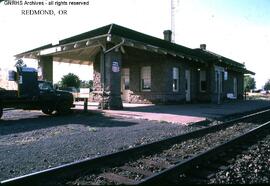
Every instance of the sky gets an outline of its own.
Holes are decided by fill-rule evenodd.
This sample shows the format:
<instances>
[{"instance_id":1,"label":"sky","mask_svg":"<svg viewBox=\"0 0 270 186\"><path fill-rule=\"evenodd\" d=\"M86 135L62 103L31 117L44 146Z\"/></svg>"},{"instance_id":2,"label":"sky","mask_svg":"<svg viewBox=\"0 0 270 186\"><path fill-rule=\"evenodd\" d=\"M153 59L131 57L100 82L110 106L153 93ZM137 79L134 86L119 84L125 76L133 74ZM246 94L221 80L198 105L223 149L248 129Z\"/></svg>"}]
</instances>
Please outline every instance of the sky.
<instances>
[{"instance_id":1,"label":"sky","mask_svg":"<svg viewBox=\"0 0 270 186\"><path fill-rule=\"evenodd\" d=\"M46 44L55 43L59 40L91 30L108 24L115 23L158 38L163 38L163 31L171 28L171 0L89 0L89 6L46 6L42 7L38 6L8 6L0 2L0 43L1 53L0 68L10 68L15 64L14 55ZM257 88L261 88L270 77L269 69L270 65L268 54L270 50L270 0L179 0L175 16L175 43L192 48L198 48L200 44L204 43L208 46L206 49L245 64L248 69L256 73L255 77ZM90 68L84 65L78 66L54 63L54 81L59 81L63 75L72 72L78 75L81 79L86 80L91 78ZM20 15L21 9L52 9L56 11L66 9L69 15L58 15L54 16L42 15L35 16L31 15ZM36 62L27 62L28 66L36 66Z\"/></svg>"}]
</instances>

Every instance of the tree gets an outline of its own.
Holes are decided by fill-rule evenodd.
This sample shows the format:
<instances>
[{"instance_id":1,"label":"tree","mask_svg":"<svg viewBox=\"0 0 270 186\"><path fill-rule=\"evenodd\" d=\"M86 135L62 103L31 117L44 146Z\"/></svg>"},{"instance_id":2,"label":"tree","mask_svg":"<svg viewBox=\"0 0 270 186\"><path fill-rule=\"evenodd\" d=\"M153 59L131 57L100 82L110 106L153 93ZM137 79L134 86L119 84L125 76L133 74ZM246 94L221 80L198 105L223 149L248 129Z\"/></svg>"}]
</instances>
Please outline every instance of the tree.
<instances>
[{"instance_id":1,"label":"tree","mask_svg":"<svg viewBox=\"0 0 270 186\"><path fill-rule=\"evenodd\" d=\"M256 87L256 83L254 78L248 75L246 76L244 76L244 90L249 91L252 89L255 89Z\"/></svg>"},{"instance_id":2,"label":"tree","mask_svg":"<svg viewBox=\"0 0 270 186\"><path fill-rule=\"evenodd\" d=\"M79 88L80 86L80 80L78 76L72 73L68 73L70 74L64 75L61 79L61 83L62 87L72 87Z\"/></svg>"},{"instance_id":3,"label":"tree","mask_svg":"<svg viewBox=\"0 0 270 186\"><path fill-rule=\"evenodd\" d=\"M266 90L270 90L270 79L268 79L264 86L265 91Z\"/></svg>"}]
</instances>

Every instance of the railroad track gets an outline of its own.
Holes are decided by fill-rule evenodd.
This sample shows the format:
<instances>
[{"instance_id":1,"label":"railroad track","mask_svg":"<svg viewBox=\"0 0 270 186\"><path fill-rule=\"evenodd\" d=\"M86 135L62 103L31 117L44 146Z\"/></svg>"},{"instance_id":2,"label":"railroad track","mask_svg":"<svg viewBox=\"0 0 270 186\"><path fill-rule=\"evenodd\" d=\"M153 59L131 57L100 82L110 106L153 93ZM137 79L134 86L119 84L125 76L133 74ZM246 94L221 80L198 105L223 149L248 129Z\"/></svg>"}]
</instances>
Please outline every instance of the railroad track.
<instances>
[{"instance_id":1,"label":"railroad track","mask_svg":"<svg viewBox=\"0 0 270 186\"><path fill-rule=\"evenodd\" d=\"M215 175L215 173L221 170L225 170L229 168L228 164L229 165L233 163L233 159L239 154L248 149L251 145L256 143L256 142L269 134L270 130L270 121L269 121L257 127L248 132L236 137L229 141L215 147L197 155L172 167L169 169L161 172L157 175L150 177L142 182L141 185L148 185L155 184L153 185L176 184L202 184L207 183L207 181Z\"/></svg>"},{"instance_id":2,"label":"railroad track","mask_svg":"<svg viewBox=\"0 0 270 186\"><path fill-rule=\"evenodd\" d=\"M225 158L228 154L232 154L233 149L237 146L238 151L242 149L244 143L246 147L248 144L257 140L254 136L262 137L265 132L269 130L270 126L269 117L270 109L269 109L218 124L174 137L144 145L139 146L134 148L95 158L83 160L38 172L2 181L0 185L75 185L120 184L129 184L150 185L148 184L162 185L173 182L176 183L189 183L190 180L195 180L194 177L208 177L204 172L208 172L208 176L212 174L207 167L211 167L211 169L215 170L214 166L209 166L213 160L218 161ZM212 163L218 166L217 162ZM202 171L192 171L194 170L204 170ZM201 169L197 168L204 167Z\"/></svg>"}]
</instances>

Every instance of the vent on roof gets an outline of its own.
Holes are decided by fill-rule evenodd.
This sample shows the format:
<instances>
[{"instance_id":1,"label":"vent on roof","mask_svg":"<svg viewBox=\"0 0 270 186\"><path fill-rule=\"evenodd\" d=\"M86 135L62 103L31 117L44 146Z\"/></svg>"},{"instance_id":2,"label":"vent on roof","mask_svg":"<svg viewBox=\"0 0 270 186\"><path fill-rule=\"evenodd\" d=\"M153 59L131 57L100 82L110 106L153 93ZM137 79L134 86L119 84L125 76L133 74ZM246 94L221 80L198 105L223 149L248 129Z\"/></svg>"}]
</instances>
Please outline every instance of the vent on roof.
<instances>
[{"instance_id":1,"label":"vent on roof","mask_svg":"<svg viewBox=\"0 0 270 186\"><path fill-rule=\"evenodd\" d=\"M164 40L171 42L172 40L172 31L170 30L166 30L163 32L164 36Z\"/></svg>"},{"instance_id":2,"label":"vent on roof","mask_svg":"<svg viewBox=\"0 0 270 186\"><path fill-rule=\"evenodd\" d=\"M205 50L206 50L206 44L200 44L200 49Z\"/></svg>"}]
</instances>

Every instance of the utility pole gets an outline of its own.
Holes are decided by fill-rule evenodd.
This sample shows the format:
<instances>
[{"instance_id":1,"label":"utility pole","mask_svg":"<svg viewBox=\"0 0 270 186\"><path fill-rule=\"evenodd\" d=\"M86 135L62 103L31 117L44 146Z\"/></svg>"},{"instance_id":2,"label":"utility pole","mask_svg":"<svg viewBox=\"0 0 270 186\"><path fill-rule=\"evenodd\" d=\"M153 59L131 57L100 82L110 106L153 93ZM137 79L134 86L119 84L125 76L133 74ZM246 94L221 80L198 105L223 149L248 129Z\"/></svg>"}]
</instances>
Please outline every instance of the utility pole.
<instances>
[{"instance_id":1,"label":"utility pole","mask_svg":"<svg viewBox=\"0 0 270 186\"><path fill-rule=\"evenodd\" d=\"M177 9L179 5L179 0L171 0L171 23L172 39L173 44L175 41L175 15L177 11Z\"/></svg>"}]
</instances>

